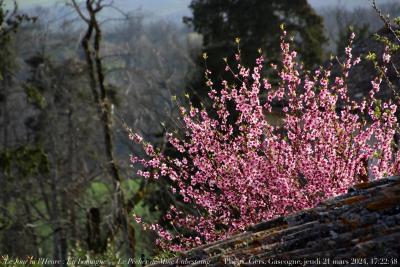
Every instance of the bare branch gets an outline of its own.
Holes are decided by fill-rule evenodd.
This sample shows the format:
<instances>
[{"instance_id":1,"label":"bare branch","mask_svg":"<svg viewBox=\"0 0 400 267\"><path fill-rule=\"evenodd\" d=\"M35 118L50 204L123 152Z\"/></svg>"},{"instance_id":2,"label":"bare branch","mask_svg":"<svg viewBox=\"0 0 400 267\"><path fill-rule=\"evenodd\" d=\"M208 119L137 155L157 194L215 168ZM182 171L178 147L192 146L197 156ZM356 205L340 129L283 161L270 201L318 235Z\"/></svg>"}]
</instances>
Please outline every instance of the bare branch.
<instances>
[{"instance_id":1,"label":"bare branch","mask_svg":"<svg viewBox=\"0 0 400 267\"><path fill-rule=\"evenodd\" d=\"M397 42L400 44L400 37L397 35L392 26L389 19L385 16L384 15L378 7L377 8L376 1L374 0L372 2L372 6L385 25L394 36Z\"/></svg>"},{"instance_id":2,"label":"bare branch","mask_svg":"<svg viewBox=\"0 0 400 267\"><path fill-rule=\"evenodd\" d=\"M88 25L90 22L90 20L84 16L84 15L81 10L81 9L77 3L76 4L76 0L71 0L72 4L72 5L78 14L80 18L86 22Z\"/></svg>"}]
</instances>

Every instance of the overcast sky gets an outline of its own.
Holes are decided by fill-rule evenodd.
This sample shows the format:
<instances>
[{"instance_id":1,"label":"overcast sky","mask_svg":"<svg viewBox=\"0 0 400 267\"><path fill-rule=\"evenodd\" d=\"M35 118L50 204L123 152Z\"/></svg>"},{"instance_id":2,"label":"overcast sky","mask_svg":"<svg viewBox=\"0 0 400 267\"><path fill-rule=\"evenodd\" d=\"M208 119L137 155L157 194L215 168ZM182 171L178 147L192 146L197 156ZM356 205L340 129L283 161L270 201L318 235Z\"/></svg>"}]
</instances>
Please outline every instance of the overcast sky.
<instances>
[{"instance_id":1,"label":"overcast sky","mask_svg":"<svg viewBox=\"0 0 400 267\"><path fill-rule=\"evenodd\" d=\"M346 6L352 7L356 6L369 5L371 0L308 0L310 4L316 7L335 5L339 2ZM146 5L146 2L151 2L153 5L153 2L159 2L161 7L166 5L164 4L179 2L184 8L191 0L121 0L117 0L117 2L131 2L133 7L134 6ZM20 6L43 5L50 5L55 3L66 2L63 0L16 0ZM399 1L397 0L376 0L379 5L380 2L384 2ZM6 2L11 2L12 4L13 0L6 0Z\"/></svg>"},{"instance_id":2,"label":"overcast sky","mask_svg":"<svg viewBox=\"0 0 400 267\"><path fill-rule=\"evenodd\" d=\"M184 15L190 14L188 7L190 0L114 0L116 5L124 10L134 10L139 8L143 11L151 13L157 17L167 17L174 18L178 20ZM348 8L363 6L369 7L371 0L308 0L311 5L315 8L321 8L339 4ZM21 8L29 8L37 5L48 6L65 3L65 0L17 0L17 2ZM385 2L399 2L399 0L376 0L378 4ZM4 0L9 4L13 2L13 0Z\"/></svg>"}]
</instances>

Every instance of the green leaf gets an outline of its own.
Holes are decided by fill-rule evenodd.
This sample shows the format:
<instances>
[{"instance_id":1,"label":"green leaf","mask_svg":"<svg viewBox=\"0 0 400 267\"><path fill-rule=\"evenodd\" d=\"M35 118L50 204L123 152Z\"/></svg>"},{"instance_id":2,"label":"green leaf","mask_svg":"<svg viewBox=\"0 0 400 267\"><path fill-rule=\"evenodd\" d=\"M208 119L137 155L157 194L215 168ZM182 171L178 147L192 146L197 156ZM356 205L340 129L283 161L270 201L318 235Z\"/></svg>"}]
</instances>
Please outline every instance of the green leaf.
<instances>
[{"instance_id":1,"label":"green leaf","mask_svg":"<svg viewBox=\"0 0 400 267\"><path fill-rule=\"evenodd\" d=\"M29 85L25 85L25 92L28 98L28 102L35 105L39 108L42 109L46 107L47 103L45 98L36 87L33 86L28 84Z\"/></svg>"},{"instance_id":2,"label":"green leaf","mask_svg":"<svg viewBox=\"0 0 400 267\"><path fill-rule=\"evenodd\" d=\"M379 106L376 106L374 110L374 116L378 118L382 117L381 116L381 110Z\"/></svg>"},{"instance_id":3,"label":"green leaf","mask_svg":"<svg viewBox=\"0 0 400 267\"><path fill-rule=\"evenodd\" d=\"M366 60L374 62L376 62L376 54L373 52L368 52L368 55L365 56Z\"/></svg>"}]
</instances>

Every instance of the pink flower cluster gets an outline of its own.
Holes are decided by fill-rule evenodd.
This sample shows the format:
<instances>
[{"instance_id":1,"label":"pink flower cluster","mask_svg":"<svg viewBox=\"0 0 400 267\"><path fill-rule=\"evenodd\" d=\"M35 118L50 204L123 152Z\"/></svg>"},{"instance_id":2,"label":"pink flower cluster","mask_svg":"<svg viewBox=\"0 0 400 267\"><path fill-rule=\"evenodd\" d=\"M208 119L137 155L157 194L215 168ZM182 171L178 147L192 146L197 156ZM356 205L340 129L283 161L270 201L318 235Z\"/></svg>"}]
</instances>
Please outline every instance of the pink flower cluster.
<instances>
[{"instance_id":1,"label":"pink flower cluster","mask_svg":"<svg viewBox=\"0 0 400 267\"><path fill-rule=\"evenodd\" d=\"M142 165L144 170L139 170L137 174L149 179L169 179L172 185L171 191L193 207L194 212L190 214L172 206L164 218L171 223L173 231L164 228L157 224L147 224L135 217L145 228L155 230L159 236L158 245L173 250L183 250L223 238L242 230L252 224L268 220L303 209L313 207L321 201L345 192L354 183L396 174L400 165L400 155L394 144L394 136L398 127L395 113L398 106L390 101L378 100L375 96L380 89L382 79L379 75L372 81L369 95L359 103L350 99L346 82L351 68L360 62L360 58L353 59L351 51L352 37L350 44L346 49L346 59L342 66L343 72L339 77L332 77L330 69L320 68L312 72L304 71L296 60L297 54L291 50L284 31L281 39L282 67L272 66L278 72L279 84L273 85L261 76L264 61L262 55L257 59L255 68L250 69L240 64L240 54L236 55L237 69L227 65L225 70L232 73L237 79L238 86L222 81L217 89L210 80L206 83L210 87L209 96L212 102L213 116L209 112L191 106L189 110L180 108L185 127L183 139L168 133L168 141L182 156L172 159L155 150L137 134L131 134L132 140L143 145L149 159L142 159L132 156L131 161ZM266 117L274 108L273 102L282 102L284 116L282 124L277 126L269 123ZM235 114L230 114L227 103L233 103L236 109ZM391 57L385 53L383 60L387 64Z\"/></svg>"}]
</instances>

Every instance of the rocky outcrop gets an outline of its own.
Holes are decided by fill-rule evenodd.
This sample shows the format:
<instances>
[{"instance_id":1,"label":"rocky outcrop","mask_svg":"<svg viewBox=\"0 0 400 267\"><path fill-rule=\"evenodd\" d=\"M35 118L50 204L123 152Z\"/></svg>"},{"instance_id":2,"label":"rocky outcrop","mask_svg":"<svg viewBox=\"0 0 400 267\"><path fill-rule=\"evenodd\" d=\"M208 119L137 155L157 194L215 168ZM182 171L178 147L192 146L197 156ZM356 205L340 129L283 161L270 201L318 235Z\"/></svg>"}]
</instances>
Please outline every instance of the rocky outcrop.
<instances>
[{"instance_id":1,"label":"rocky outcrop","mask_svg":"<svg viewBox=\"0 0 400 267\"><path fill-rule=\"evenodd\" d=\"M315 208L298 212L286 217L282 217L255 225L244 232L228 239L205 245L182 254L176 258L157 262L153 262L153 266L201 266L205 265L212 266L226 265L231 266L263 265L276 266L318 266L322 265L333 266L361 266L368 265L373 266L382 265L391 266L400 265L400 177L392 177L360 184L349 189L348 193L326 201Z\"/></svg>"}]
</instances>

